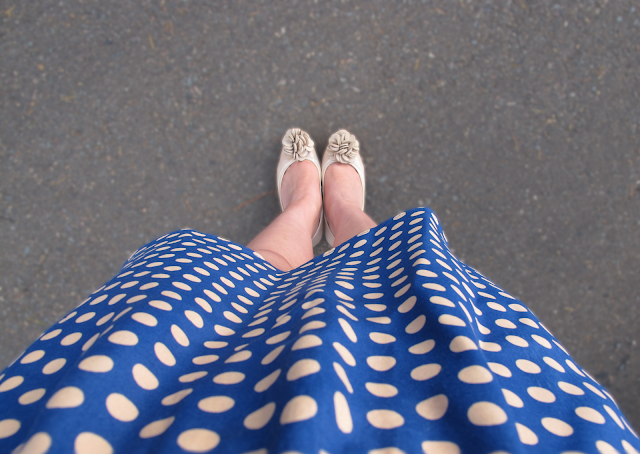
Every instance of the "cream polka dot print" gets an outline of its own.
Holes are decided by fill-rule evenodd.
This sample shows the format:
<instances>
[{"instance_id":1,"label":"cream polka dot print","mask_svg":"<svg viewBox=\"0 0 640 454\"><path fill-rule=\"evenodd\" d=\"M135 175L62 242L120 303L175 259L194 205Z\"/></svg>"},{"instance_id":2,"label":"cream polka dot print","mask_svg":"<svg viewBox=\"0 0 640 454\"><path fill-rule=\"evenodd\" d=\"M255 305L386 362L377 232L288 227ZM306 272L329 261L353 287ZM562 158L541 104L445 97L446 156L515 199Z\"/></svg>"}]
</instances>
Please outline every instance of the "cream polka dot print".
<instances>
[{"instance_id":1,"label":"cream polka dot print","mask_svg":"<svg viewBox=\"0 0 640 454\"><path fill-rule=\"evenodd\" d=\"M162 237L134 253L116 276L40 337L21 357L0 374L0 453L75 453L79 454L204 452L252 454L309 453L425 454L563 452L638 454L640 441L607 391L582 370L523 303L453 256L436 216L425 207L405 212L285 274L248 249L218 237L186 229Z\"/></svg>"}]
</instances>

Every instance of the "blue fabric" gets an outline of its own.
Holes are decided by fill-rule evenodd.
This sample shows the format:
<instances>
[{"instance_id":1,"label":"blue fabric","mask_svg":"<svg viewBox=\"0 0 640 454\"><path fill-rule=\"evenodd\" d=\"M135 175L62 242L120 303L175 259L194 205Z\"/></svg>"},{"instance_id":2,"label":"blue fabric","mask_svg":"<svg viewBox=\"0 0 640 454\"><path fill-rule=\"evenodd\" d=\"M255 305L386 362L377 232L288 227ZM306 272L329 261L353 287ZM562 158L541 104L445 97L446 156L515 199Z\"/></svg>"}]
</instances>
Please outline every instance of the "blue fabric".
<instances>
[{"instance_id":1,"label":"blue fabric","mask_svg":"<svg viewBox=\"0 0 640 454\"><path fill-rule=\"evenodd\" d=\"M217 237L187 229L169 234L141 248L127 261L120 273L42 336L0 376L0 452L10 452L20 445L25 453L193 452L250 453L367 453L372 454L530 452L637 453L639 441L608 392L576 364L560 344L522 303L453 256L436 216L429 209L420 208L400 214L291 272L281 273L249 249Z\"/></svg>"}]
</instances>

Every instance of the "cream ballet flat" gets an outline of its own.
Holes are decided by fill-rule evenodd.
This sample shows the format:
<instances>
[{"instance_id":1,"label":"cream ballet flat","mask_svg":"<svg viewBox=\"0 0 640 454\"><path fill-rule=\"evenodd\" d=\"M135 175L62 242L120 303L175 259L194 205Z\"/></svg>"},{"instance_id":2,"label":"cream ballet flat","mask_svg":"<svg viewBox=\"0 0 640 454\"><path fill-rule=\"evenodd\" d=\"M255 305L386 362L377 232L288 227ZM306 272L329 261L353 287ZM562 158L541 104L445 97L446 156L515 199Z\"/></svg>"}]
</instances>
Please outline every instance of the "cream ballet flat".
<instances>
[{"instance_id":1,"label":"cream ballet flat","mask_svg":"<svg viewBox=\"0 0 640 454\"><path fill-rule=\"evenodd\" d=\"M285 133L282 140L283 147L281 153L277 169L277 187L281 210L284 211L281 195L281 187L283 178L286 171L293 163L307 160L313 163L316 167L321 181L322 176L320 162L315 150L314 142L306 132L297 128L292 128ZM322 238L323 232L323 211L321 208L319 223L316 231L312 239L313 246L316 246Z\"/></svg>"},{"instance_id":2,"label":"cream ballet flat","mask_svg":"<svg viewBox=\"0 0 640 454\"><path fill-rule=\"evenodd\" d=\"M364 165L359 152L359 143L354 135L345 130L339 130L330 137L328 144L323 156L322 165L321 177L323 192L323 200L324 198L324 179L327 168L332 164L337 162L351 165L357 172L360 178L362 189L362 201L361 208L364 212L365 200L365 174ZM335 238L331 230L325 216L325 238L332 248Z\"/></svg>"}]
</instances>

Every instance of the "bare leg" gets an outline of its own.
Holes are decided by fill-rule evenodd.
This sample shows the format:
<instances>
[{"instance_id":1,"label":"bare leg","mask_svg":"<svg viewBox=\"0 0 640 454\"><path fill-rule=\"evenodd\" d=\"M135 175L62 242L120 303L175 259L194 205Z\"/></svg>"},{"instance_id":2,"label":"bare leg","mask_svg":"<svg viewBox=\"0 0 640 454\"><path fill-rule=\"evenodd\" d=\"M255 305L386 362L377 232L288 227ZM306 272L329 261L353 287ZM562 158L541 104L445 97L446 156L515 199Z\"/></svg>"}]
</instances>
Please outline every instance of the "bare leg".
<instances>
[{"instance_id":1,"label":"bare leg","mask_svg":"<svg viewBox=\"0 0 640 454\"><path fill-rule=\"evenodd\" d=\"M362 186L358 175L355 169L349 165L340 163L334 163L328 167L325 174L324 195L324 210L330 227L335 237L334 246L341 244L358 234L377 225L373 220L360 209L362 201Z\"/></svg>"},{"instance_id":2,"label":"bare leg","mask_svg":"<svg viewBox=\"0 0 640 454\"><path fill-rule=\"evenodd\" d=\"M281 192L284 211L252 241L246 246L260 254L275 267L283 271L288 271L305 263L313 258L312 238L318 226L322 201L318 171L314 164L308 161L302 161L292 164L287 170L282 181Z\"/></svg>"}]
</instances>

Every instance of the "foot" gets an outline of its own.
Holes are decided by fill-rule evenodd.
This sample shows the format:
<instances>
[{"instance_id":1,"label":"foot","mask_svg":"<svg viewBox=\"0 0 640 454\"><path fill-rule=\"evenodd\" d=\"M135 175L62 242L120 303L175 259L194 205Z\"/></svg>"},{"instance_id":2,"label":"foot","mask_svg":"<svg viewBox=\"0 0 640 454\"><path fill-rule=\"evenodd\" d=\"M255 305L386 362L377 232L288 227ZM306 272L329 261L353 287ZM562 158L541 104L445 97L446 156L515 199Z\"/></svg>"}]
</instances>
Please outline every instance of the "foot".
<instances>
[{"instance_id":1,"label":"foot","mask_svg":"<svg viewBox=\"0 0 640 454\"><path fill-rule=\"evenodd\" d=\"M324 205L325 215L332 232L336 235L337 230L340 226L343 216L348 213L353 213L353 210L361 211L362 201L362 185L357 171L350 165L335 162L326 169L324 184Z\"/></svg>"},{"instance_id":2,"label":"foot","mask_svg":"<svg viewBox=\"0 0 640 454\"><path fill-rule=\"evenodd\" d=\"M311 235L314 234L320 221L320 214L322 206L322 195L320 189L320 182L317 167L311 162L306 160L293 163L286 171L282 179L281 192L281 196L282 204L285 210L290 206L294 205L302 210L303 215L308 222Z\"/></svg>"}]
</instances>

